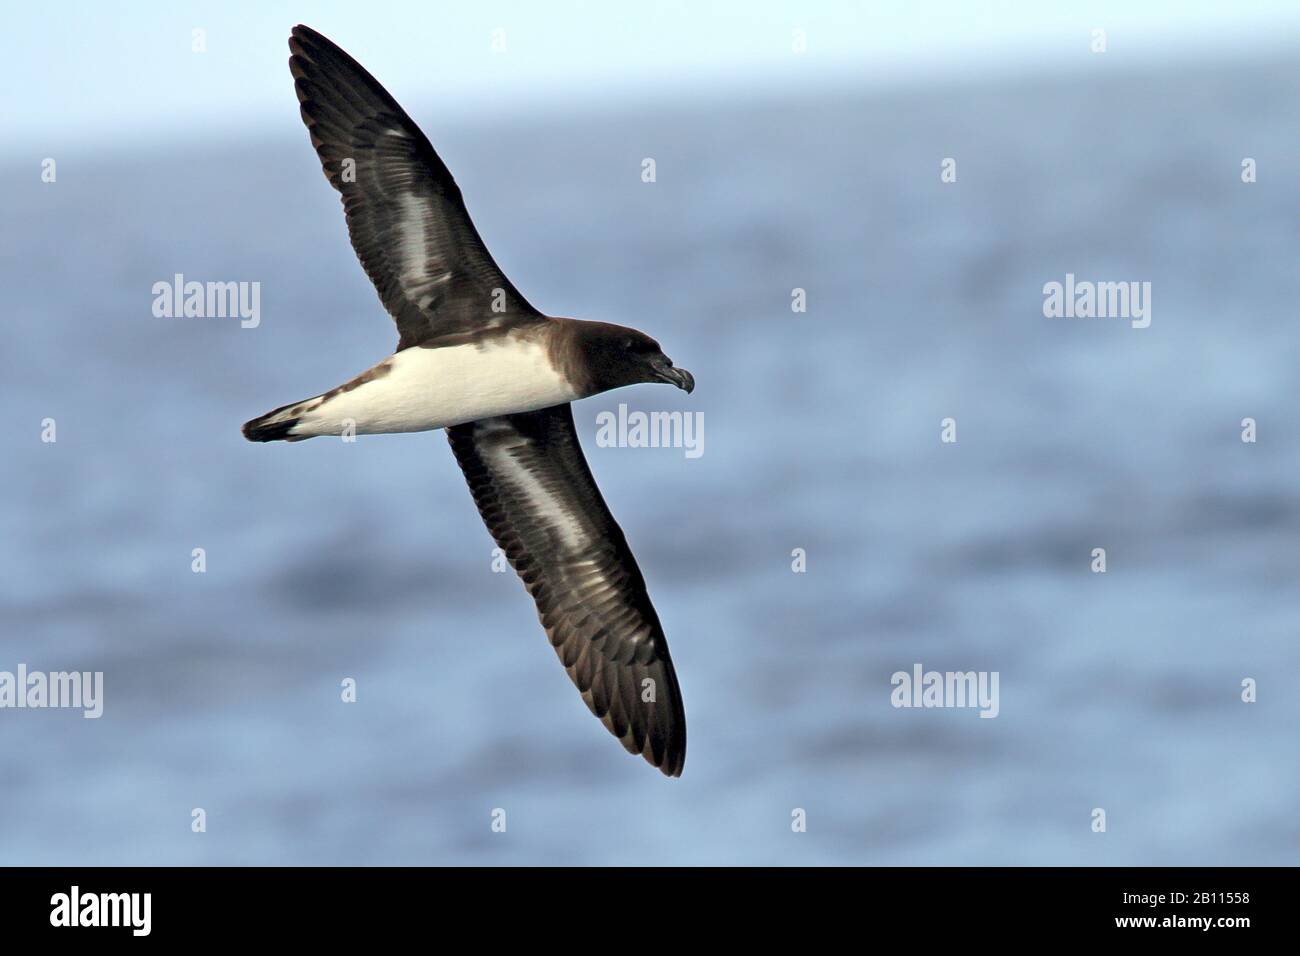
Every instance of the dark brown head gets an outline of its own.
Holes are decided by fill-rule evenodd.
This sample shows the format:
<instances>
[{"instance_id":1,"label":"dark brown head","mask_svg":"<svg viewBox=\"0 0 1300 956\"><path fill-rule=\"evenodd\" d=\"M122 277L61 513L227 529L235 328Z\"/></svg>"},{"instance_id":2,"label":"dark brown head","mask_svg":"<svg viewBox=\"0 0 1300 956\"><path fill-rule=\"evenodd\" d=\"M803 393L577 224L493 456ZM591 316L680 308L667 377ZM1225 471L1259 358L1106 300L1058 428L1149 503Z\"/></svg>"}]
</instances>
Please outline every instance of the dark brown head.
<instances>
[{"instance_id":1,"label":"dark brown head","mask_svg":"<svg viewBox=\"0 0 1300 956\"><path fill-rule=\"evenodd\" d=\"M569 377L586 382L586 395L637 383L665 382L689 392L694 390L694 378L687 370L676 368L654 339L634 329L601 322L568 320L571 356L580 358Z\"/></svg>"}]
</instances>

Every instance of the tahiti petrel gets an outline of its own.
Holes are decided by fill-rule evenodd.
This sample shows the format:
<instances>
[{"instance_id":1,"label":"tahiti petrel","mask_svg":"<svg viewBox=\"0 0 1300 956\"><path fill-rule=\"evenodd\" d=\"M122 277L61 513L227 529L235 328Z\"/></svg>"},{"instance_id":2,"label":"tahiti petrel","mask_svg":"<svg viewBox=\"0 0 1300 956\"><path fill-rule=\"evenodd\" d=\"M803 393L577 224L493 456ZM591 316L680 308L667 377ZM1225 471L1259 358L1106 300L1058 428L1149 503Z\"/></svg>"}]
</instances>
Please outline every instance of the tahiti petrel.
<instances>
[{"instance_id":1,"label":"tahiti petrel","mask_svg":"<svg viewBox=\"0 0 1300 956\"><path fill-rule=\"evenodd\" d=\"M291 31L289 62L303 118L329 183L341 194L353 248L400 333L395 354L344 384L246 422L242 431L250 441L297 440L326 435L413 432L444 428L485 524L536 602L541 623L587 706L626 747L672 777L682 774L686 745L685 714L666 639L635 559L595 484L575 431L570 401L634 383L666 382L690 392L695 384L690 373L673 365L653 339L636 330L606 323L545 316L532 307L498 268L469 218L460 190L425 135L381 85L340 47L301 24Z\"/></svg>"}]
</instances>

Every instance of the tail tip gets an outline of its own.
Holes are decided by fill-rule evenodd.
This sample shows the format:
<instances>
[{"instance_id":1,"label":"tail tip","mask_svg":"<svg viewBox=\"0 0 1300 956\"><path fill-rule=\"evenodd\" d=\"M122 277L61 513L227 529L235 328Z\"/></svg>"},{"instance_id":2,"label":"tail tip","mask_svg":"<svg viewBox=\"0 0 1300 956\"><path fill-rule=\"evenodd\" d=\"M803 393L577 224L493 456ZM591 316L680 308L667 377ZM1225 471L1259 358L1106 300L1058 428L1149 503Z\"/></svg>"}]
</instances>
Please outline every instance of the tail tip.
<instances>
[{"instance_id":1,"label":"tail tip","mask_svg":"<svg viewBox=\"0 0 1300 956\"><path fill-rule=\"evenodd\" d=\"M290 433L294 426L298 425L299 419L295 417L281 419L273 421L268 419L274 418L274 414L263 416L244 423L241 429L243 435L248 441L257 442L266 442L280 440L293 440Z\"/></svg>"}]
</instances>

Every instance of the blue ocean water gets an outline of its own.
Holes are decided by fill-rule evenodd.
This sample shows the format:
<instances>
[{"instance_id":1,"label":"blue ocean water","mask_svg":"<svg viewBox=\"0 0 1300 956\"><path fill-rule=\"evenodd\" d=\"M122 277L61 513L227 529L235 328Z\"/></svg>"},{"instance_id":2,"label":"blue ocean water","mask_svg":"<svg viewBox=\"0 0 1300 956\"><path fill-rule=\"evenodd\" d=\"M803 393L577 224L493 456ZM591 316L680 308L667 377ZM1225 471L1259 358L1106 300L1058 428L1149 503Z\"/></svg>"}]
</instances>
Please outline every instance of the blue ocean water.
<instances>
[{"instance_id":1,"label":"blue ocean water","mask_svg":"<svg viewBox=\"0 0 1300 956\"><path fill-rule=\"evenodd\" d=\"M0 270L8 307L4 365L0 668L104 671L105 716L87 721L74 711L0 710L0 863L9 864L976 864L1291 864L1300 850L1296 606L1300 432L1293 409L1300 355L1292 277L1300 243L1294 64L1185 61L1139 73L1045 76L926 88L659 105L444 128L433 104L409 104L459 180L486 243L523 293L545 312L631 324L652 334L699 382L694 395L649 385L585 400L574 409L591 464L641 563L677 661L691 728L685 776L669 781L624 753L584 708L553 656L519 581L491 570L491 546L441 434L257 446L239 436L244 419L341 382L391 351L396 336L350 250L339 209L288 103L283 133L80 150L59 156L57 183L41 183L37 158L8 157ZM913 667L999 672L1000 714L892 708L890 676ZM173 277L261 282L261 323L153 317L151 286ZM1042 285L1065 278L1152 283L1152 323L1044 318ZM618 407L703 412L706 451L596 447L596 415ZM956 420L957 443L939 442L942 419ZM357 703L339 702L345 677L357 680ZM939 181L943 158L957 160L957 182ZM207 833L191 833L192 809L207 811ZM1258 702L1240 701L1244 678L1258 681ZM641 182L642 158L656 159L657 182ZM1107 549L1107 573L1089 570L1096 547ZM1258 422L1258 442L1240 441L1245 417ZM1244 157L1257 161L1258 182L1241 182ZM44 418L57 422L57 443L39 440ZM1106 809L1107 833L1091 831L1093 808ZM192 549L205 549L207 573L191 572ZM806 810L807 833L791 832L793 809ZM793 549L806 550L807 572L791 573ZM507 832L491 832L493 809L507 811ZM791 311L794 288L806 290L807 313Z\"/></svg>"}]
</instances>

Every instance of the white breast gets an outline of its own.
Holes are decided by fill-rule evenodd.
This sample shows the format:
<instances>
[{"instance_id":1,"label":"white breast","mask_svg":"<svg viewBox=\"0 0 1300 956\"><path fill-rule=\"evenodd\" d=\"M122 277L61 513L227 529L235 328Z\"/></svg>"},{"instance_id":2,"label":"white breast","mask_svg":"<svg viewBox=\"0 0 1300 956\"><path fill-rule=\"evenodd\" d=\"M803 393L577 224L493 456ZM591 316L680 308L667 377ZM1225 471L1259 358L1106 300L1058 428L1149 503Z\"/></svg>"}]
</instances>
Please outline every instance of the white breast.
<instances>
[{"instance_id":1,"label":"white breast","mask_svg":"<svg viewBox=\"0 0 1300 956\"><path fill-rule=\"evenodd\" d=\"M506 336L490 344L471 344L439 348L412 347L399 352L373 369L374 378L326 399L302 415L294 435L337 435L350 425L356 434L404 432L430 430L499 415L534 410L573 400L579 396L566 379L553 368L542 344Z\"/></svg>"}]
</instances>

